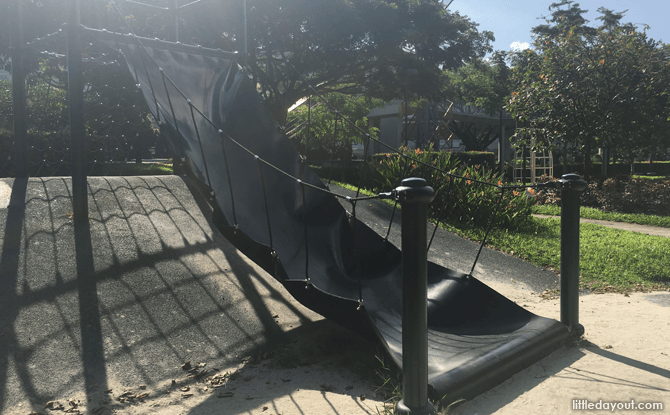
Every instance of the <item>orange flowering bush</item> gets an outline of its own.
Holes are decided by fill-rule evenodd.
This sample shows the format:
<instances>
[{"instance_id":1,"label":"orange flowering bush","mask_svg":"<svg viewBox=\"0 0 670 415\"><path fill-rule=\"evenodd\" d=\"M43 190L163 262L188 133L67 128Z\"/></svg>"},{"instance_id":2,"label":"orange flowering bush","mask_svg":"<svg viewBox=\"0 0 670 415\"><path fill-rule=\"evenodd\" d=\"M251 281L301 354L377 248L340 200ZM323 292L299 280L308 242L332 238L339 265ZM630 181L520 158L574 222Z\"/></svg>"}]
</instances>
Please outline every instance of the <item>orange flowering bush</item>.
<instances>
[{"instance_id":1,"label":"orange flowering bush","mask_svg":"<svg viewBox=\"0 0 670 415\"><path fill-rule=\"evenodd\" d=\"M458 222L474 226L486 226L495 214L501 190L497 187L503 185L500 175L479 165L469 166L461 163L449 152L441 152L430 150L414 150L403 148L401 154L386 154L379 163L373 163L372 166L375 171L374 190L378 192L386 192L397 187L404 178L415 177L422 177L437 191L437 197L429 207L429 214L434 218L439 217L451 222ZM496 226L517 227L529 218L534 199L526 197L523 192L507 190L503 195L496 219Z\"/></svg>"}]
</instances>

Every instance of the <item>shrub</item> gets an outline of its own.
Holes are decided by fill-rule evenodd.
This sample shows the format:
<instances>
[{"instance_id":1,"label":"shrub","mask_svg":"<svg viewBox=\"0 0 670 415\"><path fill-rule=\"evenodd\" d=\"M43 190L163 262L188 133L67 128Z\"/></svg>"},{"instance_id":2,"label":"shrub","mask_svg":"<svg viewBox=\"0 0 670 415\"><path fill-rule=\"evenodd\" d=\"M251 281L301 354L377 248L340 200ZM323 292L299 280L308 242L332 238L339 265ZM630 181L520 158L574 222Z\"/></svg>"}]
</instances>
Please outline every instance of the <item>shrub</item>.
<instances>
[{"instance_id":1,"label":"shrub","mask_svg":"<svg viewBox=\"0 0 670 415\"><path fill-rule=\"evenodd\" d=\"M595 180L588 183L588 188L581 194L581 205L614 212L627 213L641 213L670 216L670 179L656 179L652 180L632 178L625 176L620 176L601 180ZM560 193L552 190L542 190L537 193L538 204L555 204L560 205Z\"/></svg>"},{"instance_id":2,"label":"shrub","mask_svg":"<svg viewBox=\"0 0 670 415\"><path fill-rule=\"evenodd\" d=\"M429 206L429 214L434 218L443 217L448 221L479 227L483 227L487 225L496 212L500 191L497 186L503 184L500 175L479 165L463 165L449 152L438 152L430 150L411 150L404 147L401 154L387 154L373 161L374 175L373 189L379 192L388 191L398 186L405 177L423 177L437 192L436 200ZM495 225L510 228L519 226L529 219L534 199L525 197L523 192L506 190L502 196Z\"/></svg>"}]
</instances>

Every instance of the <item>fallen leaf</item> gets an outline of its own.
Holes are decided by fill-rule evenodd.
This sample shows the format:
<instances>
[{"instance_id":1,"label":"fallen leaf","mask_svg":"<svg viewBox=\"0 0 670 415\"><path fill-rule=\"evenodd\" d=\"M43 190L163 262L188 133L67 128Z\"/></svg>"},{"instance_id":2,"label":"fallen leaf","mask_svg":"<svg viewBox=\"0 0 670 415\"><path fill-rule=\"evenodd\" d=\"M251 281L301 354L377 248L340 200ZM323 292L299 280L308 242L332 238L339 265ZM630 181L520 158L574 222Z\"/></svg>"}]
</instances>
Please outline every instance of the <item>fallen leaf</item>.
<instances>
[{"instance_id":1,"label":"fallen leaf","mask_svg":"<svg viewBox=\"0 0 670 415\"><path fill-rule=\"evenodd\" d=\"M60 410L64 409L64 407L60 402L56 401L50 401L45 404L45 408L47 408L53 410Z\"/></svg>"},{"instance_id":2,"label":"fallen leaf","mask_svg":"<svg viewBox=\"0 0 670 415\"><path fill-rule=\"evenodd\" d=\"M186 386L185 387L181 387L180 390L183 392L188 392L190 389L190 387Z\"/></svg>"},{"instance_id":3,"label":"fallen leaf","mask_svg":"<svg viewBox=\"0 0 670 415\"><path fill-rule=\"evenodd\" d=\"M191 397L194 395L191 393L185 393L187 394L182 394L182 398L186 399Z\"/></svg>"}]
</instances>

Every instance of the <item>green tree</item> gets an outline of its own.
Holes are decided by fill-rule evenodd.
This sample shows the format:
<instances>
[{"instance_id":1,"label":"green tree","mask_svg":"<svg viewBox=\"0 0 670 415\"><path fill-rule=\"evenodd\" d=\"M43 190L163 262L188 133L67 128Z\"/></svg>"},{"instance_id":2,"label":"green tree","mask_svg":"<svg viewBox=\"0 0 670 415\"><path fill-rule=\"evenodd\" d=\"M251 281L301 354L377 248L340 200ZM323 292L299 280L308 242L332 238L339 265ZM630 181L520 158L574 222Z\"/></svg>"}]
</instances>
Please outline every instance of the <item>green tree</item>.
<instances>
[{"instance_id":1,"label":"green tree","mask_svg":"<svg viewBox=\"0 0 670 415\"><path fill-rule=\"evenodd\" d=\"M383 105L383 101L376 99L339 93L330 93L323 98L313 97L305 101L288 114L289 137L303 155L313 160L325 160L338 159L345 162L351 161L352 155L352 144L365 142L365 133L375 140L378 136L378 129L368 124L366 116L372 109Z\"/></svg>"},{"instance_id":2,"label":"green tree","mask_svg":"<svg viewBox=\"0 0 670 415\"><path fill-rule=\"evenodd\" d=\"M638 150L667 144L668 84L670 77L667 47L646 37L645 31L637 31L631 24L619 25L618 21L624 13L616 14L601 8L605 25L592 30L583 27L585 21L578 18L583 9L567 18L560 10L554 12L553 26L536 28L535 50L524 51L517 59L517 65L513 69L514 88L507 109L527 126L517 132L516 143L552 149L556 146L578 148L584 157L586 173L590 168L590 159L598 148L613 148L620 154L634 154ZM567 1L551 7L568 5L572 11L578 6Z\"/></svg>"},{"instance_id":3,"label":"green tree","mask_svg":"<svg viewBox=\"0 0 670 415\"><path fill-rule=\"evenodd\" d=\"M284 125L288 109L302 98L313 94L315 88L319 93L340 92L350 94L361 93L383 99L403 97L406 90L417 96L433 99L439 98L444 85L443 69L455 68L472 59L483 56L491 50L492 33L478 30L475 22L457 12L451 12L440 0L247 0L248 52L247 67L262 96L279 122ZM227 50L242 50L244 43L241 2L236 0L198 2L179 10L179 41ZM82 1L82 23L86 26L128 32L128 23L137 35L174 39L175 10L162 10L170 4L164 0L145 0L156 7L140 6L132 2L109 3L103 0ZM26 38L31 39L55 30L66 20L69 1L55 0L51 2L26 1L24 14L32 22ZM9 44L9 36L3 27L1 43L4 47ZM408 77L408 70L417 70L418 76ZM179 0L180 7L191 2Z\"/></svg>"},{"instance_id":4,"label":"green tree","mask_svg":"<svg viewBox=\"0 0 670 415\"><path fill-rule=\"evenodd\" d=\"M502 113L510 92L509 73L506 53L497 50L489 60L475 60L460 68L447 72L449 83L446 94L453 100L458 100L479 108L490 114L502 117ZM485 151L488 146L500 137L501 129L499 123L482 124L474 121L470 122L464 121L450 121L449 128L454 134L460 138L468 151Z\"/></svg>"},{"instance_id":5,"label":"green tree","mask_svg":"<svg viewBox=\"0 0 670 415\"><path fill-rule=\"evenodd\" d=\"M352 0L348 1L303 0L299 1L249 2L250 54L248 62L254 79L261 86L260 91L279 122L283 123L288 108L298 100L313 93L312 87L321 93L338 92L350 94L362 93L384 99L403 97L406 89L416 96L435 99L443 89L444 79L441 69L456 68L472 58L480 57L490 50L489 42L493 39L491 32L478 32L476 24L466 17L449 11L442 2L435 0L402 0L393 2L385 0ZM418 72L418 76L407 76L409 69ZM306 80L299 74L305 74Z\"/></svg>"}]
</instances>

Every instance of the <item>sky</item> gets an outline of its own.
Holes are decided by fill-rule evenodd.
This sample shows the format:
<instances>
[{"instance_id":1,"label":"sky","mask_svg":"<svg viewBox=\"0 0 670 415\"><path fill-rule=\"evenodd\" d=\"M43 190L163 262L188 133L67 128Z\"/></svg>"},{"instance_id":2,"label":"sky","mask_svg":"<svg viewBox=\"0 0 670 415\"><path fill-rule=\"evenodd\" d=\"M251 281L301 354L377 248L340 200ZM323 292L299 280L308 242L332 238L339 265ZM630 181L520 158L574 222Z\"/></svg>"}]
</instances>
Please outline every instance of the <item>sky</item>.
<instances>
[{"instance_id":1,"label":"sky","mask_svg":"<svg viewBox=\"0 0 670 415\"><path fill-rule=\"evenodd\" d=\"M560 0L454 0L449 9L467 16L473 21L480 24L478 29L492 31L497 39L493 44L494 50L511 51L513 43L516 46L532 45L531 29L536 26L545 22L538 17L549 15L549 5ZM617 12L629 9L622 19L622 23L649 24L648 36L656 40L661 40L665 43L670 43L670 25L668 21L670 17L670 0L583 0L577 1L582 9L588 10L586 17L589 26L599 26L601 21L595 19L600 15L597 11L601 6Z\"/></svg>"}]
</instances>

